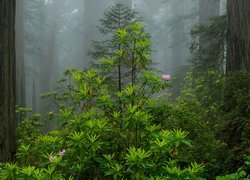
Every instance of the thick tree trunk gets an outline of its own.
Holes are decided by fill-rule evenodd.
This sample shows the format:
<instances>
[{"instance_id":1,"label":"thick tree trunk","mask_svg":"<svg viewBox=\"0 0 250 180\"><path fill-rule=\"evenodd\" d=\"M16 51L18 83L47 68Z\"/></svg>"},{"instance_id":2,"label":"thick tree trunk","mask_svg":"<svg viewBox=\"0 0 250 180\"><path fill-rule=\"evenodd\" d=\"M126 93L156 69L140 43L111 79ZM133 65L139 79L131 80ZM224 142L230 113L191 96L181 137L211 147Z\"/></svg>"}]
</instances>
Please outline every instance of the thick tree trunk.
<instances>
[{"instance_id":1,"label":"thick tree trunk","mask_svg":"<svg viewBox=\"0 0 250 180\"><path fill-rule=\"evenodd\" d=\"M249 21L250 13L250 0L228 0L227 9L228 16L227 37L227 51L226 74L227 76L225 92L225 104L224 106L226 114L227 124L223 133L224 140L230 150L230 156L239 156L236 158L229 158L228 164L230 168L234 171L239 167L243 166L243 160L242 155L249 153L248 148L250 146L249 139L250 135L249 126L249 103L247 99L249 95L249 91L250 55L250 19ZM240 72L241 70L249 72L248 73Z\"/></svg>"},{"instance_id":2,"label":"thick tree trunk","mask_svg":"<svg viewBox=\"0 0 250 180\"><path fill-rule=\"evenodd\" d=\"M0 0L0 161L10 161L14 159L15 151L15 90L15 0Z\"/></svg>"},{"instance_id":3,"label":"thick tree trunk","mask_svg":"<svg viewBox=\"0 0 250 180\"><path fill-rule=\"evenodd\" d=\"M228 76L230 73L241 70L246 70L250 73L250 19L249 21L250 13L250 0L228 0L227 8L228 12L228 23L227 56L227 64L226 68Z\"/></svg>"}]
</instances>

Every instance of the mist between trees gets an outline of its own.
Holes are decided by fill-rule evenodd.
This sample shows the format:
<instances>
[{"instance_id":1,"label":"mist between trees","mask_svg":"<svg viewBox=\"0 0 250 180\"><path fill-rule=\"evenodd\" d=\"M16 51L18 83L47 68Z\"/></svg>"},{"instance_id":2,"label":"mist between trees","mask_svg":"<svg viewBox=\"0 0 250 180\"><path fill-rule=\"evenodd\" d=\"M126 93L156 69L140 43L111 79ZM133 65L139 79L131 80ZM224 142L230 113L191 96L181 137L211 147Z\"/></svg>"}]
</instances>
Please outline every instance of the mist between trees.
<instances>
[{"instance_id":1,"label":"mist between trees","mask_svg":"<svg viewBox=\"0 0 250 180\"><path fill-rule=\"evenodd\" d=\"M0 151L0 179L151 179L174 179L178 180L191 179L197 180L204 179L250 179L250 162L250 90L250 23L247 19L250 15L250 1L246 0L125 0L121 1L109 0L1 0L0 5Z\"/></svg>"},{"instance_id":2,"label":"mist between trees","mask_svg":"<svg viewBox=\"0 0 250 180\"><path fill-rule=\"evenodd\" d=\"M174 78L175 87L172 92L177 95L185 74L189 68L191 56L189 49L191 41L190 31L195 25L208 23L209 18L225 13L225 2L216 0L210 1L186 0L158 0L154 1L146 0L126 0L122 1L102 0L75 0L71 1L65 0L24 0L17 1L16 14L17 80L17 104L22 107L27 107L39 112L46 112L49 103L41 99L40 94L53 90L58 78L62 73L65 67L85 69L95 59L87 54L92 47L92 41L103 41L106 37L97 30L101 23L99 20L103 17L103 13L107 8L115 3L119 2L123 3L132 9L137 12L137 16L142 18L146 31L150 34L152 41L152 54L151 58L155 64L158 70L172 74Z\"/></svg>"}]
</instances>

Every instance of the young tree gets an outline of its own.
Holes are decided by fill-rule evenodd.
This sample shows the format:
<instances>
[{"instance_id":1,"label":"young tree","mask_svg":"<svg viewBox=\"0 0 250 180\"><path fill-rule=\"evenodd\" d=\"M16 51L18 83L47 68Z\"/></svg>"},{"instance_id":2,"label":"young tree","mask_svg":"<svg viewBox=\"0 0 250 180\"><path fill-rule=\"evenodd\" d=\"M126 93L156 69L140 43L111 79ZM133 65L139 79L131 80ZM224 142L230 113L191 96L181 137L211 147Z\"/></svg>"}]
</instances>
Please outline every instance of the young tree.
<instances>
[{"instance_id":1,"label":"young tree","mask_svg":"<svg viewBox=\"0 0 250 180\"><path fill-rule=\"evenodd\" d=\"M109 37L115 32L119 29L126 28L129 24L137 19L135 14L137 14L131 10L131 8L125 5L120 3L116 3L116 4L112 6L105 10L104 14L104 18L103 18L99 20L101 24L98 28L100 29L98 29L100 33ZM106 58L110 57L115 53L114 49L115 49L120 45L112 44L112 40L113 42L115 40L111 38L108 39L100 42L96 41L93 41L93 49L89 54L94 58L106 57Z\"/></svg>"},{"instance_id":2,"label":"young tree","mask_svg":"<svg viewBox=\"0 0 250 180\"><path fill-rule=\"evenodd\" d=\"M0 3L0 161L9 161L13 160L15 152L15 0L1 0Z\"/></svg>"},{"instance_id":3,"label":"young tree","mask_svg":"<svg viewBox=\"0 0 250 180\"><path fill-rule=\"evenodd\" d=\"M24 47L25 45L24 40L23 36L24 38L24 9L25 11L24 2L22 1L17 1L16 4L16 29L18 29L18 33L16 33L16 39L15 37L16 45L16 55L17 59L16 66L16 104L19 106L24 107L26 106L25 99L25 94L26 90L25 85L26 80L25 77L25 71L24 52Z\"/></svg>"},{"instance_id":4,"label":"young tree","mask_svg":"<svg viewBox=\"0 0 250 180\"><path fill-rule=\"evenodd\" d=\"M105 40L100 42L94 41L93 44L93 50L89 54L94 58L98 59L102 57L109 58L119 56L115 60L115 66L113 74L109 74L109 79L114 82L112 88L115 90L121 91L122 88L130 82L135 83L135 73L138 69L138 67L135 67L135 63L133 62L136 58L133 53L128 53L128 50L134 46L138 42L131 42L125 46L117 40L119 39L115 32L120 29L124 29L129 27L130 23L138 21L138 19L135 12L131 10L131 8L121 3L117 3L109 8L104 12L104 18L100 19L101 25L99 28L99 32L109 38ZM141 32L143 37L147 34ZM131 71L132 77L129 76ZM132 33L130 32L124 32L127 33Z\"/></svg>"}]
</instances>

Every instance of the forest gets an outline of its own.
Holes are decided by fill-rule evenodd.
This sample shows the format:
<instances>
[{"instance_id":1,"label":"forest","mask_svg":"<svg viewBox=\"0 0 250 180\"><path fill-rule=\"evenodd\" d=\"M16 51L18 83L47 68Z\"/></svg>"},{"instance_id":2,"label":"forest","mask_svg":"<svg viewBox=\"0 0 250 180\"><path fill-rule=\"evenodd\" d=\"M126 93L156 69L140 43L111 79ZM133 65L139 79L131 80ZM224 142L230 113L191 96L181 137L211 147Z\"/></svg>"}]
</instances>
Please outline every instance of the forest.
<instances>
[{"instance_id":1,"label":"forest","mask_svg":"<svg viewBox=\"0 0 250 180\"><path fill-rule=\"evenodd\" d=\"M0 180L152 180L250 180L250 4L250 0L0 0Z\"/></svg>"}]
</instances>

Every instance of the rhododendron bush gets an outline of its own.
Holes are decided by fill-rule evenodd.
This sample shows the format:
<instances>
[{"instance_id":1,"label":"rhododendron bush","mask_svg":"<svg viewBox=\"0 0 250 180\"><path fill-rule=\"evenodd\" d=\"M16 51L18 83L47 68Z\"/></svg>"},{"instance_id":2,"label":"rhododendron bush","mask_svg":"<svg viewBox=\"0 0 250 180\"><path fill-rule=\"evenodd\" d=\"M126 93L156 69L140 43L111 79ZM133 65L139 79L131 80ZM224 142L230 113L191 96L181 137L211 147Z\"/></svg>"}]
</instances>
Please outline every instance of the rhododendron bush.
<instances>
[{"instance_id":1,"label":"rhododendron bush","mask_svg":"<svg viewBox=\"0 0 250 180\"><path fill-rule=\"evenodd\" d=\"M99 68L90 68L86 71L74 70L66 70L63 78L58 81L57 91L45 95L55 103L55 110L44 117L57 122L60 127L45 134L38 130L41 126L38 124L40 116L36 115L21 122L19 128L20 138L16 164L5 164L1 166L0 177L4 179L13 179L17 178L28 179L123 179L168 179L197 179L203 171L203 166L193 162L184 162L179 157L192 145L187 138L188 132L177 129L171 130L161 128L161 124L153 122L152 114L145 109L153 95L162 91L169 86L170 75L157 72L151 68L148 58L150 42L143 30L143 26L139 23L132 23L125 29L118 29L114 35L121 48L112 59L100 58ZM126 72L130 72L125 79L114 78L109 75L116 69L120 60L128 62L119 64L121 66L126 66ZM31 134L22 133L22 128Z\"/></svg>"}]
</instances>

